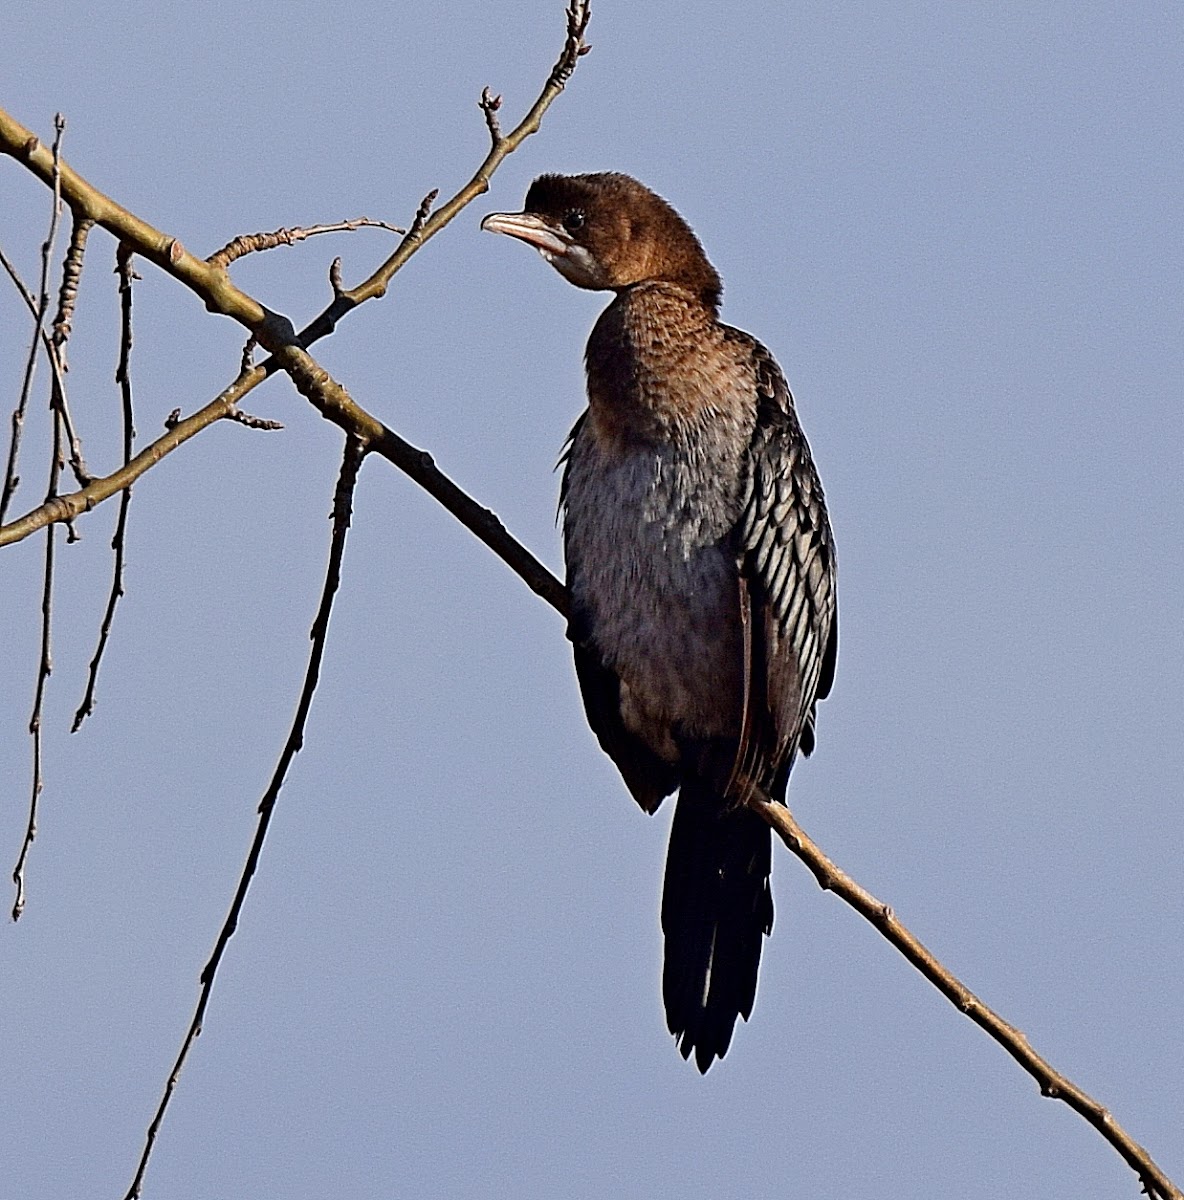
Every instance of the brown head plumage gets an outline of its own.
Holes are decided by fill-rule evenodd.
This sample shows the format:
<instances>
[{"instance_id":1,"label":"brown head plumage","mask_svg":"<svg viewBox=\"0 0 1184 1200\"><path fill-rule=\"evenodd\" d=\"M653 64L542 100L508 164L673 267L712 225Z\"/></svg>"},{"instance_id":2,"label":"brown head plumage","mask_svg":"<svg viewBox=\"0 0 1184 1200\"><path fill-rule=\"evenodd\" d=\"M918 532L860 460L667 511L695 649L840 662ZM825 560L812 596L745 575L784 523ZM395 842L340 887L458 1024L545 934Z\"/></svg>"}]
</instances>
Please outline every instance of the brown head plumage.
<instances>
[{"instance_id":1,"label":"brown head plumage","mask_svg":"<svg viewBox=\"0 0 1184 1200\"><path fill-rule=\"evenodd\" d=\"M616 173L540 176L529 188L523 213L492 213L482 221L482 228L519 238L534 246L569 281L582 288L619 291L641 283L662 282L684 288L713 310L720 302L722 284L691 227L664 199L627 175Z\"/></svg>"}]
</instances>

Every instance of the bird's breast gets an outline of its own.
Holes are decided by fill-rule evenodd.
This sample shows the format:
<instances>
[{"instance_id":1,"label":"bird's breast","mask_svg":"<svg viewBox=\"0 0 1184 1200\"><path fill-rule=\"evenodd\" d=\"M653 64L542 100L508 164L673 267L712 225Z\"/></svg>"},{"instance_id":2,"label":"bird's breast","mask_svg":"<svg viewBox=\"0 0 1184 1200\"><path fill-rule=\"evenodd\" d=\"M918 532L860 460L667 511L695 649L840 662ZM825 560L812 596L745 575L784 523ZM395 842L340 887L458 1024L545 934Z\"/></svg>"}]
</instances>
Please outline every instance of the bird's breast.
<instances>
[{"instance_id":1,"label":"bird's breast","mask_svg":"<svg viewBox=\"0 0 1184 1200\"><path fill-rule=\"evenodd\" d=\"M673 736L724 736L738 731L743 681L737 567L730 541L738 513L738 461L718 462L698 448L673 445L606 446L586 420L574 440L568 460L565 496L565 546L573 609L599 655L622 681L622 714L625 724L671 761L678 756Z\"/></svg>"}]
</instances>

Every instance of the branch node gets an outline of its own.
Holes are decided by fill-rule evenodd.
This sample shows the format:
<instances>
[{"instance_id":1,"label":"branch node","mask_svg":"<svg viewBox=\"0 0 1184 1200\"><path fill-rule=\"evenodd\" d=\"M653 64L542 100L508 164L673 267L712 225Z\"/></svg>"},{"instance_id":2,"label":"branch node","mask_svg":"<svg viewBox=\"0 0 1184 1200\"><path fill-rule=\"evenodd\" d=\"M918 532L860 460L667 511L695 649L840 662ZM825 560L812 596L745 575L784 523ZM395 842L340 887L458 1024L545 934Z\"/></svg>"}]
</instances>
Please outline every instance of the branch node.
<instances>
[{"instance_id":1,"label":"branch node","mask_svg":"<svg viewBox=\"0 0 1184 1200\"><path fill-rule=\"evenodd\" d=\"M165 429L171 431L180 423L181 417L181 409L178 407L172 410L166 417L164 423Z\"/></svg>"}]
</instances>

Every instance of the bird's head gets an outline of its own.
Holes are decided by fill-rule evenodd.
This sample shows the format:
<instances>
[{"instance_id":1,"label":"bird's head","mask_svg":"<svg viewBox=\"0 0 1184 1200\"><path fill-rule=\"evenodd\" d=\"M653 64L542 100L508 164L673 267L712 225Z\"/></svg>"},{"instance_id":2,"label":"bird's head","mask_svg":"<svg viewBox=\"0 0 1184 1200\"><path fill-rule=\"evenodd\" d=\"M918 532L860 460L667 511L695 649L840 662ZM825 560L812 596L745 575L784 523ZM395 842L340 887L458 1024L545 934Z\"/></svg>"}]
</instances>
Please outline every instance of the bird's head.
<instances>
[{"instance_id":1,"label":"bird's head","mask_svg":"<svg viewBox=\"0 0 1184 1200\"><path fill-rule=\"evenodd\" d=\"M687 289L712 309L718 305L723 285L690 227L666 201L627 175L613 173L577 175L542 175L531 184L522 213L493 213L484 218L480 228L513 236L536 247L545 259L575 286L595 290L622 290L641 283L666 282Z\"/></svg>"}]
</instances>

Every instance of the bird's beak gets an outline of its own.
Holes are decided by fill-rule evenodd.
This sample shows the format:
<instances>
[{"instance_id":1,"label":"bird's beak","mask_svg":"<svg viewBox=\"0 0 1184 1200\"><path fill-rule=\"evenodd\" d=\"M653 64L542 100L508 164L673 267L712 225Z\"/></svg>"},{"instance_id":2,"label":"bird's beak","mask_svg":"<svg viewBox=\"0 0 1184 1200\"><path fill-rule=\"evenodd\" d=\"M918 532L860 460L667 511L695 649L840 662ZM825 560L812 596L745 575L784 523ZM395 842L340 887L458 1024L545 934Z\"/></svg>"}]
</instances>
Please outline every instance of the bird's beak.
<instances>
[{"instance_id":1,"label":"bird's beak","mask_svg":"<svg viewBox=\"0 0 1184 1200\"><path fill-rule=\"evenodd\" d=\"M481 229L512 236L536 247L549 259L566 257L573 243L567 232L554 227L535 214L524 212L520 213L491 213L481 221Z\"/></svg>"}]
</instances>

